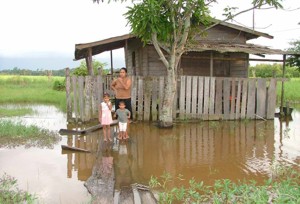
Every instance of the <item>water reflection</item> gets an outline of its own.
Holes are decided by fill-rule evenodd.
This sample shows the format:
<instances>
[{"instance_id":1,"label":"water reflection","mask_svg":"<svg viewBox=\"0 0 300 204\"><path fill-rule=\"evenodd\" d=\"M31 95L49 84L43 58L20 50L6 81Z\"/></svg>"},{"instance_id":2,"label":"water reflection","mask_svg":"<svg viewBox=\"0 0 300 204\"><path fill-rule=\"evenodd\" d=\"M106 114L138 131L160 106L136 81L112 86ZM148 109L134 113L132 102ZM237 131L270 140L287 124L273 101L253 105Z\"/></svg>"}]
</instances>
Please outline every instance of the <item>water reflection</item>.
<instances>
[{"instance_id":1,"label":"water reflection","mask_svg":"<svg viewBox=\"0 0 300 204\"><path fill-rule=\"evenodd\" d=\"M165 171L176 177L181 173L186 179L186 183L192 178L203 181L208 184L212 184L217 179L222 179L226 178L234 181L246 179L256 180L257 182L261 182L271 176L275 164L286 165L299 165L299 159L300 153L299 148L300 142L295 131L299 130L299 124L294 121L280 120L276 117L274 120L264 121L260 120L254 121L234 121L187 123L178 123L171 129L162 129L158 128L153 124L138 122L130 126L130 132L131 140L128 142L117 142L113 148L114 166L116 181L115 187L119 190L123 186L128 186L132 183L138 183L147 184L150 179L151 175L161 176ZM68 172L71 172L71 167L78 169L78 178L83 180L88 178L91 174L93 164L96 157L94 154L79 154L68 155ZM102 140L102 132L99 131L88 135L68 137L68 144L87 149L96 152ZM74 162L69 164L70 161Z\"/></svg>"}]
</instances>

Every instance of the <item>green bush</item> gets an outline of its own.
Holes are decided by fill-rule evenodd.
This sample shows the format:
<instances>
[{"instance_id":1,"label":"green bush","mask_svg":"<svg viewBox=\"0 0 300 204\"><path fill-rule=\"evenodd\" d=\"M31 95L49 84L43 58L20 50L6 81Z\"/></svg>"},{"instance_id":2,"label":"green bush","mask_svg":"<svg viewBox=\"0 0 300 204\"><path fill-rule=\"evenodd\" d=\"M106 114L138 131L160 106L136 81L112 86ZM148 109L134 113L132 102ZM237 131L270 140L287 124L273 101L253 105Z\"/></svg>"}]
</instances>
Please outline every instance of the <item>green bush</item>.
<instances>
[{"instance_id":1,"label":"green bush","mask_svg":"<svg viewBox=\"0 0 300 204\"><path fill-rule=\"evenodd\" d=\"M62 91L64 91L66 89L65 80L63 81L56 80L55 82L54 80L53 90Z\"/></svg>"},{"instance_id":2,"label":"green bush","mask_svg":"<svg viewBox=\"0 0 300 204\"><path fill-rule=\"evenodd\" d=\"M280 64L275 63L273 64L258 64L254 66L250 66L249 69L249 76L252 77L259 77L264 78L275 77L279 78L282 77L282 65ZM300 73L297 67L292 67L286 66L285 71L285 77L288 78L296 78L300 77Z\"/></svg>"}]
</instances>

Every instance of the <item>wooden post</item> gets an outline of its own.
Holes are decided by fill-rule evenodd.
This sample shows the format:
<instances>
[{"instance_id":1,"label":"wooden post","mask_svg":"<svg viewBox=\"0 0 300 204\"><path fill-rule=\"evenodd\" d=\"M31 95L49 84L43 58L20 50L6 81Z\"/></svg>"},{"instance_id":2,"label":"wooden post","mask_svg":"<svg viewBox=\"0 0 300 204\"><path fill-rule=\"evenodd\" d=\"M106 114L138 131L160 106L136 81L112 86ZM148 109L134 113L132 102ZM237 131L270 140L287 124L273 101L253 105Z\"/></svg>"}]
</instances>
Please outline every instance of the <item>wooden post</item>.
<instances>
[{"instance_id":1,"label":"wooden post","mask_svg":"<svg viewBox=\"0 0 300 204\"><path fill-rule=\"evenodd\" d=\"M94 76L93 66L92 59L92 48L88 48L87 55L85 59L86 59L86 63L88 71L88 75L93 76Z\"/></svg>"},{"instance_id":2,"label":"wooden post","mask_svg":"<svg viewBox=\"0 0 300 204\"><path fill-rule=\"evenodd\" d=\"M67 121L70 121L72 118L72 109L71 92L71 85L70 76L70 72L69 68L66 68L66 95L67 111Z\"/></svg>"},{"instance_id":3,"label":"wooden post","mask_svg":"<svg viewBox=\"0 0 300 204\"><path fill-rule=\"evenodd\" d=\"M110 54L111 68L111 75L113 79L113 57L112 50L110 50Z\"/></svg>"},{"instance_id":4,"label":"wooden post","mask_svg":"<svg viewBox=\"0 0 300 204\"><path fill-rule=\"evenodd\" d=\"M283 108L284 92L284 84L285 72L285 68L286 56L284 53L283 58L283 77L281 91L281 99L280 112L280 116L283 116L284 115Z\"/></svg>"},{"instance_id":5,"label":"wooden post","mask_svg":"<svg viewBox=\"0 0 300 204\"><path fill-rule=\"evenodd\" d=\"M211 52L210 55L210 77L214 76L213 75L213 52Z\"/></svg>"}]
</instances>

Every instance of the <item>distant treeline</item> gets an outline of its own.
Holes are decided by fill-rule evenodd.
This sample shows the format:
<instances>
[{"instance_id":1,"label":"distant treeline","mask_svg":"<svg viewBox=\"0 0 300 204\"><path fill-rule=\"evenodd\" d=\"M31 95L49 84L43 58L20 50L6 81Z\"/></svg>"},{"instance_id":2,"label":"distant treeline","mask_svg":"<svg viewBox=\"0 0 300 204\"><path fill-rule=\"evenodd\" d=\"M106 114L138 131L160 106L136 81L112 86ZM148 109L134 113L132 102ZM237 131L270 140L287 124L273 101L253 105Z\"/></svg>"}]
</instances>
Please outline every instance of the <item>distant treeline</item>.
<instances>
[{"instance_id":1,"label":"distant treeline","mask_svg":"<svg viewBox=\"0 0 300 204\"><path fill-rule=\"evenodd\" d=\"M0 74L3 75L18 75L40 76L65 76L65 69L55 70L38 70L40 69L34 70L24 69L20 69L16 67L12 69L0 70Z\"/></svg>"},{"instance_id":2,"label":"distant treeline","mask_svg":"<svg viewBox=\"0 0 300 204\"><path fill-rule=\"evenodd\" d=\"M249 72L249 77L254 77L269 78L273 77L274 78L278 78L283 77L283 71L282 64L275 63L273 64L258 64L254 66L250 66L249 69L248 74ZM285 66L285 77L288 78L299 78L300 76L300 69L296 67Z\"/></svg>"}]
</instances>

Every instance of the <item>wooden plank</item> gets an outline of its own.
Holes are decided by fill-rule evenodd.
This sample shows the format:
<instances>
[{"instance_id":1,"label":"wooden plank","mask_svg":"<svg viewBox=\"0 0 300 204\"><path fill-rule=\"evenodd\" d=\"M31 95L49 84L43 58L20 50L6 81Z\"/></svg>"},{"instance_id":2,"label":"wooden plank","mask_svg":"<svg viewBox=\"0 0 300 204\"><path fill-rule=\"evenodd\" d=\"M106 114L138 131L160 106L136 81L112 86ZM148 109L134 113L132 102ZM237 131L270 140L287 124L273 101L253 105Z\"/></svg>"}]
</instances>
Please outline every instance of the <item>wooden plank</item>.
<instances>
[{"instance_id":1,"label":"wooden plank","mask_svg":"<svg viewBox=\"0 0 300 204\"><path fill-rule=\"evenodd\" d=\"M78 93L77 86L77 77L73 76L71 77L73 92L73 102L74 106L73 108L75 115L75 119L77 123L79 117L78 112L79 112L78 109L78 95L77 91Z\"/></svg>"},{"instance_id":2,"label":"wooden plank","mask_svg":"<svg viewBox=\"0 0 300 204\"><path fill-rule=\"evenodd\" d=\"M256 115L259 116L255 118L257 119L266 118L266 100L267 96L266 79L260 78L257 81L257 92L256 98L257 96L256 105Z\"/></svg>"},{"instance_id":3,"label":"wooden plank","mask_svg":"<svg viewBox=\"0 0 300 204\"><path fill-rule=\"evenodd\" d=\"M208 120L209 103L209 91L210 77L204 77L204 98L203 113L204 114L203 117L205 118L203 118L204 120Z\"/></svg>"},{"instance_id":4,"label":"wooden plank","mask_svg":"<svg viewBox=\"0 0 300 204\"><path fill-rule=\"evenodd\" d=\"M92 116L95 117L95 116L98 117L98 95L97 93L99 89L99 87L97 87L97 76L91 78L91 88L92 96L91 100L92 104L92 108L91 113L92 111Z\"/></svg>"},{"instance_id":5,"label":"wooden plank","mask_svg":"<svg viewBox=\"0 0 300 204\"><path fill-rule=\"evenodd\" d=\"M222 104L223 86L222 88L223 83L223 79L218 77L216 79L216 90L215 107L215 114L219 114L218 115L222 114Z\"/></svg>"},{"instance_id":6,"label":"wooden plank","mask_svg":"<svg viewBox=\"0 0 300 204\"><path fill-rule=\"evenodd\" d=\"M227 120L231 117L229 117L230 111L229 113L230 105L230 83L228 78L224 78L223 93L223 105L224 115L224 119Z\"/></svg>"},{"instance_id":7,"label":"wooden plank","mask_svg":"<svg viewBox=\"0 0 300 204\"><path fill-rule=\"evenodd\" d=\"M137 110L136 112L137 108L136 104L137 100L137 78L136 76L131 78L132 82L131 96L132 112L133 116L133 120L137 119L136 118Z\"/></svg>"},{"instance_id":8,"label":"wooden plank","mask_svg":"<svg viewBox=\"0 0 300 204\"><path fill-rule=\"evenodd\" d=\"M180 85L180 92L179 107L179 117L180 119L184 119L185 117L185 108L186 88L185 89L186 85L185 82L186 77L185 76L181 76L180 81L181 82Z\"/></svg>"},{"instance_id":9,"label":"wooden plank","mask_svg":"<svg viewBox=\"0 0 300 204\"><path fill-rule=\"evenodd\" d=\"M248 87L248 79L243 79L242 82L242 94L241 92L242 97L241 110L240 118L242 119L246 118L246 111L247 103Z\"/></svg>"},{"instance_id":10,"label":"wooden plank","mask_svg":"<svg viewBox=\"0 0 300 204\"><path fill-rule=\"evenodd\" d=\"M204 93L203 89L204 79L203 77L198 77L198 94L197 99L198 97L198 102L197 106L198 110L197 109L198 118L200 118L203 113L203 103L204 97L203 93Z\"/></svg>"},{"instance_id":11,"label":"wooden plank","mask_svg":"<svg viewBox=\"0 0 300 204\"><path fill-rule=\"evenodd\" d=\"M67 69L66 72L67 72L66 83L66 96L67 112L67 120L69 121L72 117L72 105L71 90L71 80L69 74L69 69Z\"/></svg>"},{"instance_id":12,"label":"wooden plank","mask_svg":"<svg viewBox=\"0 0 300 204\"><path fill-rule=\"evenodd\" d=\"M197 112L197 95L198 89L197 91L198 83L198 78L197 76L193 76L192 79L192 105L191 103L192 107L190 108L192 108L191 112L192 114L192 118L196 118Z\"/></svg>"},{"instance_id":13,"label":"wooden plank","mask_svg":"<svg viewBox=\"0 0 300 204\"><path fill-rule=\"evenodd\" d=\"M96 131L97 130L102 129L102 125L101 124L97 124L97 125L89 127L89 128L79 130L67 129L61 129L59 130L59 134L63 135L74 134L84 134ZM118 120L113 120L113 123L112 121L111 126L117 125L118 124Z\"/></svg>"},{"instance_id":14,"label":"wooden plank","mask_svg":"<svg viewBox=\"0 0 300 204\"><path fill-rule=\"evenodd\" d=\"M91 76L86 76L85 79L85 83L84 96L85 104L84 108L85 110L85 114L84 121L89 121L91 118L91 111L92 107L91 100Z\"/></svg>"},{"instance_id":15,"label":"wooden plank","mask_svg":"<svg viewBox=\"0 0 300 204\"><path fill-rule=\"evenodd\" d=\"M79 107L80 117L81 121L84 121L84 79L86 79L82 76L79 76L78 78L79 94L78 93L79 101Z\"/></svg>"},{"instance_id":16,"label":"wooden plank","mask_svg":"<svg viewBox=\"0 0 300 204\"><path fill-rule=\"evenodd\" d=\"M143 99L144 91L143 84L144 86L144 81L142 77L139 77L138 80L138 108L137 112L138 112L137 120L143 120Z\"/></svg>"},{"instance_id":17,"label":"wooden plank","mask_svg":"<svg viewBox=\"0 0 300 204\"><path fill-rule=\"evenodd\" d=\"M256 84L256 80L254 79L249 79L248 88L248 94L247 99L248 97L247 104L247 108L246 117L250 119L254 119L255 117L255 104L256 96L255 98Z\"/></svg>"},{"instance_id":18,"label":"wooden plank","mask_svg":"<svg viewBox=\"0 0 300 204\"><path fill-rule=\"evenodd\" d=\"M236 78L232 78L231 85L230 103L230 120L234 120L235 118L235 106L236 90Z\"/></svg>"},{"instance_id":19,"label":"wooden plank","mask_svg":"<svg viewBox=\"0 0 300 204\"><path fill-rule=\"evenodd\" d=\"M210 77L210 84L209 99L210 99L209 102L210 106L209 104L209 115L214 115L215 113L215 84L216 78L214 77Z\"/></svg>"},{"instance_id":20,"label":"wooden plank","mask_svg":"<svg viewBox=\"0 0 300 204\"><path fill-rule=\"evenodd\" d=\"M192 78L191 76L187 76L186 79L186 103L185 110L186 116L187 118L191 118L191 82Z\"/></svg>"},{"instance_id":21,"label":"wooden plank","mask_svg":"<svg viewBox=\"0 0 300 204\"><path fill-rule=\"evenodd\" d=\"M153 86L152 82L152 78L145 78L144 81L144 119L145 121L149 121L150 119L150 111L151 99L150 101L151 97L152 87Z\"/></svg>"},{"instance_id":22,"label":"wooden plank","mask_svg":"<svg viewBox=\"0 0 300 204\"><path fill-rule=\"evenodd\" d=\"M153 80L152 98L151 99L152 103L151 110L152 120L154 121L158 120L158 112L157 108L158 102L158 78L156 77L154 78L153 79Z\"/></svg>"},{"instance_id":23,"label":"wooden plank","mask_svg":"<svg viewBox=\"0 0 300 204\"><path fill-rule=\"evenodd\" d=\"M272 78L269 85L267 95L267 113L266 118L269 119L274 119L275 110L276 106L276 92L277 80L273 78Z\"/></svg>"},{"instance_id":24,"label":"wooden plank","mask_svg":"<svg viewBox=\"0 0 300 204\"><path fill-rule=\"evenodd\" d=\"M74 147L69 146L65 145L61 145L62 150L77 151L81 152L85 152L90 153L90 151L85 149Z\"/></svg>"},{"instance_id":25,"label":"wooden plank","mask_svg":"<svg viewBox=\"0 0 300 204\"><path fill-rule=\"evenodd\" d=\"M242 83L240 79L237 79L237 87L236 100L235 115L235 119L239 119L241 114L240 115L241 95L241 91Z\"/></svg>"}]
</instances>

